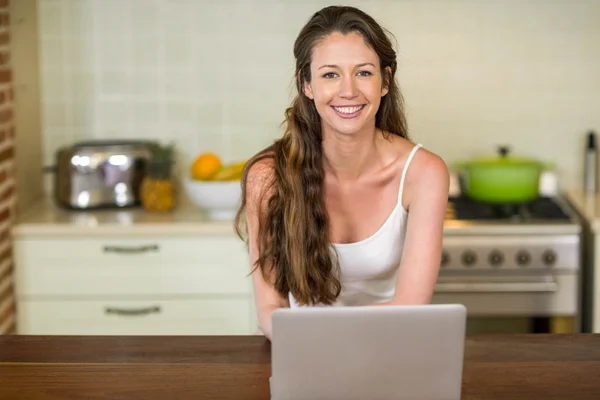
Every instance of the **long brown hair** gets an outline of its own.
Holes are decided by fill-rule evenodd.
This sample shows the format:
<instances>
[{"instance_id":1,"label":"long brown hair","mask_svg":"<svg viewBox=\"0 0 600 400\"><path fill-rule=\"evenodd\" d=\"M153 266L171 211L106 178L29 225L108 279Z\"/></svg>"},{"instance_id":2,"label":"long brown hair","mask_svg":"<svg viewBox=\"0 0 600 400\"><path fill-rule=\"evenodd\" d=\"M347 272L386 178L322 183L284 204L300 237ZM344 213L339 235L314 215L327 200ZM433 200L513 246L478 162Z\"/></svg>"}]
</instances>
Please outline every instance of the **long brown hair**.
<instances>
[{"instance_id":1,"label":"long brown hair","mask_svg":"<svg viewBox=\"0 0 600 400\"><path fill-rule=\"evenodd\" d=\"M397 66L395 52L385 30L371 17L359 9L352 7L330 6L316 12L302 29L294 43L294 54L296 62L296 84L297 94L291 105L285 112L284 135L248 161L242 181L242 201L235 220L237 234L247 242L247 226L242 224L242 215L246 207L247 180L248 172L254 164L265 159L271 159L273 172L268 187L267 207L259 213L258 242L259 256L253 268L260 268L265 279L274 272L274 288L285 298L291 293L299 305L333 304L341 290L338 260L329 238L329 220L323 196L324 171L323 166L321 120L314 103L302 93L302 84L311 81L310 65L314 46L331 33L338 32L344 34L358 32L379 57L383 83L390 90L382 99L376 115L376 128L386 133L408 138L401 94L394 78ZM391 75L385 68L390 67Z\"/></svg>"}]
</instances>

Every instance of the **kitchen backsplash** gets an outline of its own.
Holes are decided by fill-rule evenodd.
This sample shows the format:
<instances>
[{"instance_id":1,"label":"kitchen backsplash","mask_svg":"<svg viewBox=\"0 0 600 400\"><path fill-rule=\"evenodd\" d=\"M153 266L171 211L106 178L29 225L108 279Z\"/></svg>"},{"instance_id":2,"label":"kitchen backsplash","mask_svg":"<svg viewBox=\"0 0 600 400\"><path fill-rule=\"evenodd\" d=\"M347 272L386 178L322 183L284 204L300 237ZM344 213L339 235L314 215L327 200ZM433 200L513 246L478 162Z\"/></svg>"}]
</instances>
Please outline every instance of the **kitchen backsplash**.
<instances>
[{"instance_id":1,"label":"kitchen backsplash","mask_svg":"<svg viewBox=\"0 0 600 400\"><path fill-rule=\"evenodd\" d=\"M283 113L293 95L293 41L305 21L329 1L231 0L39 0L42 120L45 163L52 164L54 151L61 145L88 138L153 138L177 143L183 167L201 151L216 151L226 160L245 159L280 136ZM440 155L450 164L457 159L494 153L497 144L510 144L515 153L556 162L562 186L578 186L582 180L582 159L585 131L600 128L600 1L556 1L380 0L348 2L370 13L394 34L398 44L399 81L405 100L411 138Z\"/></svg>"}]
</instances>

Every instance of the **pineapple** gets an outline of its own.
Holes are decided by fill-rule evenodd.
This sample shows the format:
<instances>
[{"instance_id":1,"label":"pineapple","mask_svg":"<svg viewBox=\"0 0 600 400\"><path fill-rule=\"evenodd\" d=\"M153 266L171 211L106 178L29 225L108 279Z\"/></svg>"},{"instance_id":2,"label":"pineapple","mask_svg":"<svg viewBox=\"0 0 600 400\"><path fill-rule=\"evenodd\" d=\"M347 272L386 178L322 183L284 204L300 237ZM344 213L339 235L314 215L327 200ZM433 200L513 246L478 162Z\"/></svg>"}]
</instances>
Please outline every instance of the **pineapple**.
<instances>
[{"instance_id":1,"label":"pineapple","mask_svg":"<svg viewBox=\"0 0 600 400\"><path fill-rule=\"evenodd\" d=\"M148 174L154 179L161 180L166 179L170 179L174 160L174 144L172 143L163 146L157 143L151 146L151 157L148 166Z\"/></svg>"},{"instance_id":2,"label":"pineapple","mask_svg":"<svg viewBox=\"0 0 600 400\"><path fill-rule=\"evenodd\" d=\"M169 211L173 209L175 205L175 192L174 183L172 177L172 172L174 161L174 145L171 144L163 146L159 144L154 144L151 148L151 156L148 162L147 173L142 184L141 193L142 206L149 211Z\"/></svg>"}]
</instances>

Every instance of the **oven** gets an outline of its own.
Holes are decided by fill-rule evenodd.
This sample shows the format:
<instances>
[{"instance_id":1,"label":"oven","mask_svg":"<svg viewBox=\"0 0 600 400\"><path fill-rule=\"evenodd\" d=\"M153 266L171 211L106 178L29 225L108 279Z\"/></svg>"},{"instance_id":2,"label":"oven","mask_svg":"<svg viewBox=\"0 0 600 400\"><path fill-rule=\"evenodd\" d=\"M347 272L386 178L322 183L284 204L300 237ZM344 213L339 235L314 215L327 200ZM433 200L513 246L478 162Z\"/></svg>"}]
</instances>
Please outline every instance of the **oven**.
<instances>
[{"instance_id":1,"label":"oven","mask_svg":"<svg viewBox=\"0 0 600 400\"><path fill-rule=\"evenodd\" d=\"M449 197L444 226L443 249L440 271L432 303L463 303L468 309L467 333L517 333L580 332L580 300L581 224L567 202L560 196L542 197L530 203L515 205L492 205L476 202L464 196Z\"/></svg>"}]
</instances>

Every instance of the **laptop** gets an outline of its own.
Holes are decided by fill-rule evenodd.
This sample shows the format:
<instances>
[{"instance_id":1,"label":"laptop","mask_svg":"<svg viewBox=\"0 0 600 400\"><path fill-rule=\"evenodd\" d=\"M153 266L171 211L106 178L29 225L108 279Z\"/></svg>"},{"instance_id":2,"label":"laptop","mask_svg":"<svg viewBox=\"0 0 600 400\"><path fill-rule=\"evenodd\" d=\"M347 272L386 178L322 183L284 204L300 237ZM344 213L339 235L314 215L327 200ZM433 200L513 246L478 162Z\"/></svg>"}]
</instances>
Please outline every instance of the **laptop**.
<instances>
[{"instance_id":1,"label":"laptop","mask_svg":"<svg viewBox=\"0 0 600 400\"><path fill-rule=\"evenodd\" d=\"M272 344L271 399L276 400L365 400L392 399L429 400L459 400L461 394L466 318L466 307L459 304L430 304L405 306L372 306L284 308L275 310L272 315Z\"/></svg>"}]
</instances>

